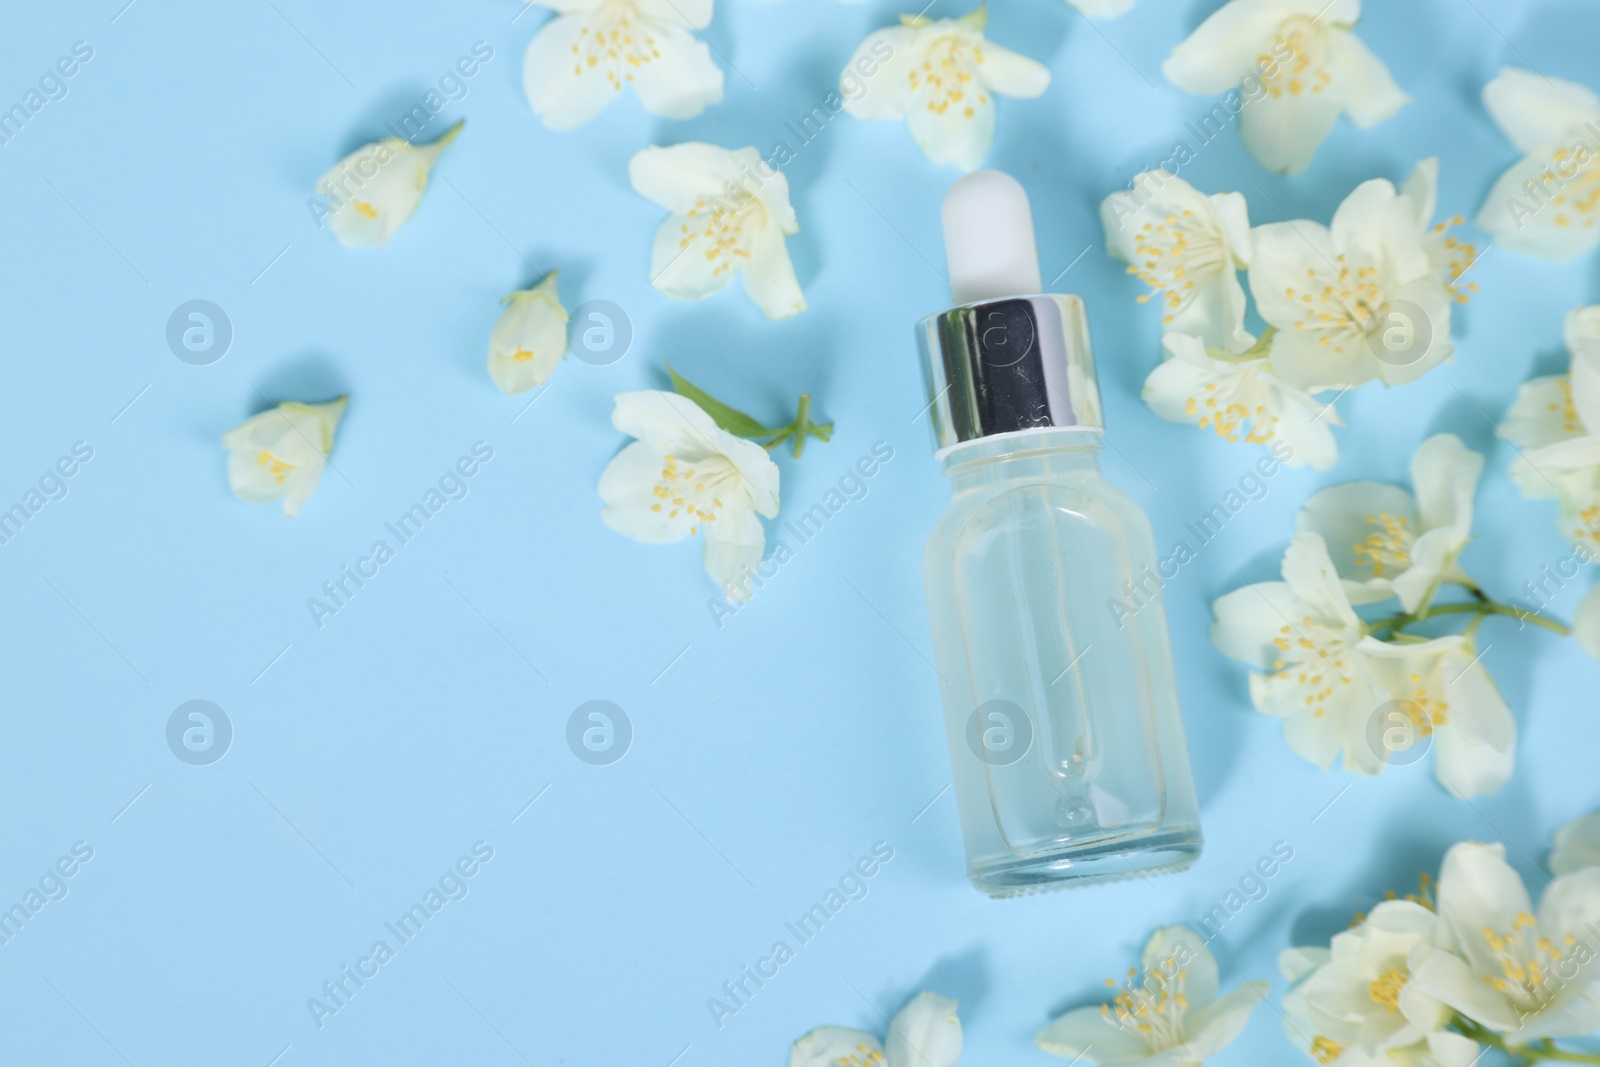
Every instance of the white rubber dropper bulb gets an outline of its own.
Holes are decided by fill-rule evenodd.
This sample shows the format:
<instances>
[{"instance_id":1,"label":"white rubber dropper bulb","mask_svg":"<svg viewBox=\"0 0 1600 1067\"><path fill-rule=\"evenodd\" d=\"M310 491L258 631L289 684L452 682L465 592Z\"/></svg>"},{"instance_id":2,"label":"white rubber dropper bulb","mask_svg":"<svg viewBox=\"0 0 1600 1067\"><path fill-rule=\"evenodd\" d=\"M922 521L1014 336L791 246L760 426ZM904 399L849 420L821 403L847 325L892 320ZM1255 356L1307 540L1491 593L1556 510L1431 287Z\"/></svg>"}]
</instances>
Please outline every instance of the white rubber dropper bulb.
<instances>
[{"instance_id":1,"label":"white rubber dropper bulb","mask_svg":"<svg viewBox=\"0 0 1600 1067\"><path fill-rule=\"evenodd\" d=\"M985 169L966 174L951 187L943 202L942 220L952 301L956 305L1038 293L1042 284L1029 200L1022 184L1006 173Z\"/></svg>"}]
</instances>

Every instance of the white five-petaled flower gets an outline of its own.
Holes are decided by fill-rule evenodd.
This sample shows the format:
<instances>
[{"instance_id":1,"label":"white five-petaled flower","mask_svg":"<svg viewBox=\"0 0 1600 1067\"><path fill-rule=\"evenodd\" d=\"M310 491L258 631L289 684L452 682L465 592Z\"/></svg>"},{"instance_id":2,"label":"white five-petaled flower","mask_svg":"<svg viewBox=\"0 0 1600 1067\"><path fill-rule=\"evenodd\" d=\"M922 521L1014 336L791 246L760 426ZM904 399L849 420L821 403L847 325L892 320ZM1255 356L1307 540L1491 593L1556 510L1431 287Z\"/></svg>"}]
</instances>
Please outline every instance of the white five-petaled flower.
<instances>
[{"instance_id":1,"label":"white five-petaled flower","mask_svg":"<svg viewBox=\"0 0 1600 1067\"><path fill-rule=\"evenodd\" d=\"M1557 877L1545 891L1536 914L1521 877L1505 862L1503 845L1465 842L1453 846L1443 860L1437 896L1438 912L1451 937L1451 950L1420 954L1412 963L1411 986L1480 1024L1503 1034L1508 1044L1519 1046L1548 1038L1586 1036L1600 1025L1600 978L1594 965L1600 926L1600 868L1588 867Z\"/></svg>"},{"instance_id":2,"label":"white five-petaled flower","mask_svg":"<svg viewBox=\"0 0 1600 1067\"><path fill-rule=\"evenodd\" d=\"M1294 537L1282 561L1282 581L1248 585L1216 600L1212 642L1225 654L1268 672L1250 675L1250 694L1256 710L1285 720L1285 738L1294 752L1321 767L1328 768L1343 751L1345 769L1373 775L1383 770L1383 756L1366 742L1367 725L1382 699L1358 647L1366 638L1364 625L1351 606L1320 536L1303 532Z\"/></svg>"},{"instance_id":3,"label":"white five-petaled flower","mask_svg":"<svg viewBox=\"0 0 1600 1067\"><path fill-rule=\"evenodd\" d=\"M282 499L285 516L293 517L316 488L333 445L336 428L347 405L347 398L341 397L331 402L312 404L286 402L254 416L223 436L222 445L230 451L228 470L230 487L237 498L255 504Z\"/></svg>"},{"instance_id":4,"label":"white five-petaled flower","mask_svg":"<svg viewBox=\"0 0 1600 1067\"><path fill-rule=\"evenodd\" d=\"M1285 1031L1291 1039L1320 1064L1409 1063L1426 1048L1437 1062L1471 1064L1480 1052L1477 1044L1458 1034L1443 1032L1453 1015L1449 1007L1411 985L1411 960L1420 953L1443 946L1448 940L1440 918L1424 904L1413 900L1387 900L1377 905L1358 925L1333 937L1330 948L1292 948L1280 955L1280 969L1295 986L1284 998ZM1404 1055L1390 1061L1391 1051Z\"/></svg>"},{"instance_id":5,"label":"white five-petaled flower","mask_svg":"<svg viewBox=\"0 0 1600 1067\"><path fill-rule=\"evenodd\" d=\"M618 394L612 418L614 428L637 439L623 448L604 470L597 489L605 505L601 518L611 529L644 543L667 543L698 534L703 537L706 570L730 597L749 598L737 583L762 560L766 537L759 517L775 517L779 502L779 469L762 446L723 431L695 402L676 393L643 391Z\"/></svg>"},{"instance_id":6,"label":"white five-petaled flower","mask_svg":"<svg viewBox=\"0 0 1600 1067\"><path fill-rule=\"evenodd\" d=\"M1329 469L1338 457L1332 427L1343 424L1331 402L1324 403L1277 378L1262 345L1248 345L1238 353L1208 347L1200 338L1180 333L1167 333L1162 340L1167 359L1152 371L1145 381L1142 397L1154 413L1169 421L1193 423L1231 441L1265 444L1285 465Z\"/></svg>"},{"instance_id":7,"label":"white five-petaled flower","mask_svg":"<svg viewBox=\"0 0 1600 1067\"><path fill-rule=\"evenodd\" d=\"M1380 773L1389 761L1426 739L1435 747L1435 776L1454 796L1469 797L1494 792L1509 778L1514 758L1516 724L1469 639L1459 634L1419 642L1391 643L1371 636L1353 608L1320 534L1305 531L1294 536L1282 562L1283 581L1249 585L1216 600L1211 639L1224 654L1256 666L1265 673L1250 675L1250 696L1258 711L1284 720L1285 739L1295 753L1325 769L1341 756L1344 769L1367 775Z\"/></svg>"},{"instance_id":8,"label":"white five-petaled flower","mask_svg":"<svg viewBox=\"0 0 1600 1067\"><path fill-rule=\"evenodd\" d=\"M316 194L329 200L328 205L316 204L314 210L320 225L325 221L340 244L350 247L382 247L413 214L423 197L432 169L444 149L452 142L465 123L460 121L432 144L416 146L400 138L385 138L359 148L344 158L317 182Z\"/></svg>"},{"instance_id":9,"label":"white five-petaled flower","mask_svg":"<svg viewBox=\"0 0 1600 1067\"><path fill-rule=\"evenodd\" d=\"M1506 68L1484 87L1484 102L1495 123L1524 157L1499 178L1479 212L1476 223L1505 247L1544 259L1567 260L1591 250L1600 242L1600 96L1580 84L1514 68Z\"/></svg>"},{"instance_id":10,"label":"white five-petaled flower","mask_svg":"<svg viewBox=\"0 0 1600 1067\"><path fill-rule=\"evenodd\" d=\"M1305 220L1269 224L1255 228L1248 280L1261 317L1276 328L1270 351L1275 372L1284 380L1309 391L1350 388L1378 378L1390 385L1412 381L1452 356L1451 311L1458 294L1435 259L1427 228L1419 223L1419 203L1383 178L1360 184L1339 206L1329 227Z\"/></svg>"},{"instance_id":11,"label":"white five-petaled flower","mask_svg":"<svg viewBox=\"0 0 1600 1067\"><path fill-rule=\"evenodd\" d=\"M558 13L531 40L524 60L524 88L532 110L552 129L570 131L596 116L630 84L647 112L669 119L691 119L724 97L724 74L713 61L708 45L694 35L712 22L713 0L536 0Z\"/></svg>"},{"instance_id":12,"label":"white five-petaled flower","mask_svg":"<svg viewBox=\"0 0 1600 1067\"><path fill-rule=\"evenodd\" d=\"M1243 139L1251 154L1267 169L1296 175L1306 168L1342 111L1359 127L1366 128L1392 116L1411 99L1395 83L1387 68L1351 30L1360 16L1361 0L1232 0L1206 19L1164 62L1163 73L1171 83L1193 94L1214 94L1240 86L1239 120Z\"/></svg>"},{"instance_id":13,"label":"white five-petaled flower","mask_svg":"<svg viewBox=\"0 0 1600 1067\"><path fill-rule=\"evenodd\" d=\"M736 274L742 274L748 295L769 318L789 318L807 307L786 248L785 238L800 229L790 198L786 176L763 161L755 147L730 150L699 141L664 147L649 147L630 159L629 174L634 189L671 213L657 231L652 250L650 273L653 286L670 297L696 301L724 288Z\"/></svg>"},{"instance_id":14,"label":"white five-petaled flower","mask_svg":"<svg viewBox=\"0 0 1600 1067\"><path fill-rule=\"evenodd\" d=\"M1299 514L1298 527L1322 535L1353 604L1368 604L1398 596L1404 610L1413 614L1431 602L1442 582L1471 582L1458 563L1458 555L1471 538L1474 494L1484 465L1483 456L1466 448L1454 434L1437 434L1424 441L1412 459L1411 472L1416 495L1395 486L1372 482L1343 483L1315 492Z\"/></svg>"},{"instance_id":15,"label":"white five-petaled flower","mask_svg":"<svg viewBox=\"0 0 1600 1067\"><path fill-rule=\"evenodd\" d=\"M1401 757L1415 746L1432 741L1435 779L1453 796L1466 799L1496 793L1513 774L1517 736L1516 723L1469 636L1457 634L1414 643L1396 644L1368 637L1357 647L1376 686L1388 699L1368 719L1363 739L1358 742L1379 750L1385 762Z\"/></svg>"},{"instance_id":16,"label":"white five-petaled flower","mask_svg":"<svg viewBox=\"0 0 1600 1067\"><path fill-rule=\"evenodd\" d=\"M545 384L568 347L567 312L560 302L557 290L557 272L551 270L537 286L505 296L501 302L505 307L492 332L489 343L488 370L498 387L506 394L520 393Z\"/></svg>"},{"instance_id":17,"label":"white five-petaled flower","mask_svg":"<svg viewBox=\"0 0 1600 1067\"><path fill-rule=\"evenodd\" d=\"M1593 556L1600 555L1600 304L1573 310L1565 321L1565 339L1571 358L1568 375L1535 378L1523 384L1500 430L1520 451L1511 468L1511 477L1525 497L1559 499L1561 528L1570 541Z\"/></svg>"},{"instance_id":18,"label":"white five-petaled flower","mask_svg":"<svg viewBox=\"0 0 1600 1067\"><path fill-rule=\"evenodd\" d=\"M1600 867L1600 813L1586 816L1564 825L1557 830L1553 839L1553 848L1549 863L1551 871L1558 875L1568 874L1587 867Z\"/></svg>"},{"instance_id":19,"label":"white five-petaled flower","mask_svg":"<svg viewBox=\"0 0 1600 1067\"><path fill-rule=\"evenodd\" d=\"M1202 194L1164 169L1137 174L1130 189L1116 191L1101 204L1101 216L1109 252L1128 264L1128 270L1161 296L1164 329L1198 336L1214 347L1240 351L1252 340L1243 325L1246 298L1237 273L1249 264L1251 235L1245 198L1239 193Z\"/></svg>"},{"instance_id":20,"label":"white five-petaled flower","mask_svg":"<svg viewBox=\"0 0 1600 1067\"><path fill-rule=\"evenodd\" d=\"M819 1027L796 1040L791 1049L790 1067L956 1067L963 1047L963 1035L955 1001L930 992L922 992L915 997L891 1020L886 1041L882 1045L873 1034L841 1027Z\"/></svg>"},{"instance_id":21,"label":"white five-petaled flower","mask_svg":"<svg viewBox=\"0 0 1600 1067\"><path fill-rule=\"evenodd\" d=\"M1195 1067L1239 1037L1254 1008L1270 989L1265 982L1248 982L1219 998L1219 972L1215 958L1200 937L1188 927L1174 926L1158 929L1147 944L1140 969L1129 970L1126 987L1108 1004L1071 1010L1036 1035L1035 1042L1043 1051L1078 1062L1121 1067ZM1106 984L1115 989L1119 983L1107 978Z\"/></svg>"},{"instance_id":22,"label":"white five-petaled flower","mask_svg":"<svg viewBox=\"0 0 1600 1067\"><path fill-rule=\"evenodd\" d=\"M984 36L986 7L959 18L934 20L919 16L902 16L902 25L876 31L861 42L845 71L859 70L862 62L887 55L878 74L862 91L850 92L851 86L841 80L845 111L858 118L905 120L917 144L930 161L971 169L979 166L994 137L996 94L1023 99L1037 97L1049 86L1050 73L1042 64L989 42Z\"/></svg>"}]
</instances>

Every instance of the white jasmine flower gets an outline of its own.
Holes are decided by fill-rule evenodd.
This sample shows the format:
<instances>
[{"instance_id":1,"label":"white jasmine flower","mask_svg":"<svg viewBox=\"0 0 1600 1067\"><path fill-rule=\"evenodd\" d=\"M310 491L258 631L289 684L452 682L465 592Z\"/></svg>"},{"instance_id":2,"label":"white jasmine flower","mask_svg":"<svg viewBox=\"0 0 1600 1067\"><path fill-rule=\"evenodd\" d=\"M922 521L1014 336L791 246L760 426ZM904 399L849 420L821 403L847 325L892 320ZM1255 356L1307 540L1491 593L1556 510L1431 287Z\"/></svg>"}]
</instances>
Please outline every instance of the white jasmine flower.
<instances>
[{"instance_id":1,"label":"white jasmine flower","mask_svg":"<svg viewBox=\"0 0 1600 1067\"><path fill-rule=\"evenodd\" d=\"M1568 375L1538 378L1523 384L1500 430L1520 451L1511 468L1511 477L1526 498L1558 498L1561 507L1560 522L1564 533L1574 544L1594 551L1600 548L1600 304L1571 311L1565 322L1565 340L1572 358Z\"/></svg>"},{"instance_id":2,"label":"white jasmine flower","mask_svg":"<svg viewBox=\"0 0 1600 1067\"><path fill-rule=\"evenodd\" d=\"M1549 861L1550 868L1556 875L1564 875L1589 867L1600 867L1600 814L1591 814L1564 825L1556 831L1553 841L1553 850Z\"/></svg>"},{"instance_id":3,"label":"white jasmine flower","mask_svg":"<svg viewBox=\"0 0 1600 1067\"><path fill-rule=\"evenodd\" d=\"M708 45L693 33L710 25L714 0L536 0L558 13L532 38L524 59L524 88L531 108L551 130L572 130L593 118L618 96L625 85L631 85L645 110L667 119L691 119L724 97L724 74L713 61Z\"/></svg>"},{"instance_id":4,"label":"white jasmine flower","mask_svg":"<svg viewBox=\"0 0 1600 1067\"><path fill-rule=\"evenodd\" d=\"M1414 643L1394 644L1369 637L1357 647L1374 682L1387 699L1366 721L1362 742L1385 759L1431 738L1435 777L1454 797L1469 798L1496 793L1513 774L1517 733L1515 721L1469 637L1457 634Z\"/></svg>"},{"instance_id":5,"label":"white jasmine flower","mask_svg":"<svg viewBox=\"0 0 1600 1067\"><path fill-rule=\"evenodd\" d=\"M1343 425L1331 402L1324 403L1280 380L1273 371L1264 345L1248 345L1238 354L1206 346L1199 338L1180 333L1167 333L1162 340L1168 358L1147 376L1142 395L1149 408L1167 421L1191 423L1210 430L1227 440L1266 444L1285 465L1329 469L1338 457L1332 426Z\"/></svg>"},{"instance_id":6,"label":"white jasmine flower","mask_svg":"<svg viewBox=\"0 0 1600 1067\"><path fill-rule=\"evenodd\" d=\"M317 182L316 193L330 200L325 218L338 242L347 247L382 247L414 213L423 196L432 169L444 149L453 141L465 122L459 122L433 143L417 147L400 138L387 138L361 147L344 158Z\"/></svg>"},{"instance_id":7,"label":"white jasmine flower","mask_svg":"<svg viewBox=\"0 0 1600 1067\"><path fill-rule=\"evenodd\" d=\"M1508 67L1484 87L1484 102L1495 123L1524 157L1503 174L1490 192L1475 221L1502 246L1544 259L1567 260L1592 250L1600 240L1600 97L1584 86L1569 81Z\"/></svg>"},{"instance_id":8,"label":"white jasmine flower","mask_svg":"<svg viewBox=\"0 0 1600 1067\"><path fill-rule=\"evenodd\" d=\"M1136 175L1132 189L1113 192L1100 206L1109 253L1129 264L1128 270L1161 296L1165 329L1200 336L1216 347L1242 351L1251 341L1243 326L1246 297L1237 275L1250 259L1250 231L1246 199L1239 193L1201 194L1186 182L1162 169Z\"/></svg>"},{"instance_id":9,"label":"white jasmine flower","mask_svg":"<svg viewBox=\"0 0 1600 1067\"><path fill-rule=\"evenodd\" d=\"M872 1034L840 1027L824 1027L813 1030L795 1041L791 1049L790 1067L955 1067L959 1060L963 1045L963 1035L955 1001L930 992L922 992L915 997L891 1020L885 1046Z\"/></svg>"},{"instance_id":10,"label":"white jasmine flower","mask_svg":"<svg viewBox=\"0 0 1600 1067\"><path fill-rule=\"evenodd\" d=\"M223 436L222 445L230 451L228 471L231 489L237 498L254 504L282 499L285 516L294 517L316 488L333 445L336 428L348 402L342 396L332 402L314 404L287 402L253 416Z\"/></svg>"},{"instance_id":11,"label":"white jasmine flower","mask_svg":"<svg viewBox=\"0 0 1600 1067\"><path fill-rule=\"evenodd\" d=\"M785 236L800 232L784 174L766 164L753 146L732 151L697 141L666 147L649 147L631 158L628 171L635 190L671 213L656 233L651 260L652 285L675 299L698 300L724 288L740 272L748 295L769 318L786 318L805 310L806 304L787 251Z\"/></svg>"},{"instance_id":12,"label":"white jasmine flower","mask_svg":"<svg viewBox=\"0 0 1600 1067\"><path fill-rule=\"evenodd\" d=\"M1126 13L1134 5L1134 0L1067 0L1073 7L1083 14L1091 17L1106 18L1114 18Z\"/></svg>"},{"instance_id":13,"label":"white jasmine flower","mask_svg":"<svg viewBox=\"0 0 1600 1067\"><path fill-rule=\"evenodd\" d=\"M1351 482L1328 487L1313 494L1299 514L1298 529L1321 534L1353 604L1375 603L1397 595L1405 611L1413 614L1431 602L1442 582L1473 583L1458 564L1459 554L1471 538L1473 500L1484 461L1452 434L1437 434L1424 441L1412 459L1411 472L1416 495L1395 486L1372 482Z\"/></svg>"},{"instance_id":14,"label":"white jasmine flower","mask_svg":"<svg viewBox=\"0 0 1600 1067\"><path fill-rule=\"evenodd\" d=\"M557 272L551 270L536 287L510 294L500 302L506 306L494 328L489 341L488 370L498 387L506 394L520 393L545 384L568 348L567 313L560 301L557 290Z\"/></svg>"},{"instance_id":15,"label":"white jasmine flower","mask_svg":"<svg viewBox=\"0 0 1600 1067\"><path fill-rule=\"evenodd\" d=\"M846 69L847 73L869 58L889 53L879 77L867 92L851 94L841 80L845 111L860 119L905 119L916 142L930 161L971 169L979 166L994 137L995 95L1029 99L1043 94L1051 78L1043 64L988 42L983 33L986 23L986 6L959 18L934 20L919 16L902 16L902 25L876 31L861 42Z\"/></svg>"},{"instance_id":16,"label":"white jasmine flower","mask_svg":"<svg viewBox=\"0 0 1600 1067\"><path fill-rule=\"evenodd\" d=\"M1035 1042L1043 1051L1078 1062L1123 1067L1191 1067L1214 1055L1240 1036L1256 1004L1268 993L1267 983L1247 982L1229 994L1219 997L1219 975L1216 960L1199 936L1188 927L1174 926L1157 930L1148 943L1142 959L1143 981L1134 986L1139 970L1129 971L1127 987L1110 1004L1072 1010L1056 1019L1036 1036ZM1114 989L1118 983L1107 978L1106 984Z\"/></svg>"},{"instance_id":17,"label":"white jasmine flower","mask_svg":"<svg viewBox=\"0 0 1600 1067\"><path fill-rule=\"evenodd\" d=\"M694 401L672 392L641 391L618 394L611 420L616 429L637 439L623 448L604 470L597 489L605 505L601 518L611 529L643 543L667 543L702 534L707 573L732 596L739 591L738 578L761 562L766 541L759 516L775 517L779 502L779 470L763 447L722 430Z\"/></svg>"},{"instance_id":18,"label":"white jasmine flower","mask_svg":"<svg viewBox=\"0 0 1600 1067\"><path fill-rule=\"evenodd\" d=\"M1503 845L1465 842L1452 847L1443 861L1438 891L1438 912L1454 941L1454 952L1432 952L1413 962L1411 983L1419 993L1435 998L1476 1022L1503 1034L1509 1044L1522 1045L1548 1038L1586 1036L1600 1024L1600 991L1594 966L1596 922L1600 920L1600 868L1587 868L1557 877L1544 892L1537 915L1521 878L1505 862Z\"/></svg>"},{"instance_id":19,"label":"white jasmine flower","mask_svg":"<svg viewBox=\"0 0 1600 1067\"><path fill-rule=\"evenodd\" d=\"M1368 742L1369 722L1385 698L1377 687L1366 658L1357 648L1367 639L1364 626L1350 604L1320 535L1302 532L1293 538L1282 562L1283 581L1248 585L1215 601L1211 639L1224 654L1256 666L1267 673L1250 675L1250 696L1258 711L1284 720L1285 738L1293 752L1325 769L1343 752L1344 769L1376 775L1384 768L1384 755Z\"/></svg>"},{"instance_id":20,"label":"white jasmine flower","mask_svg":"<svg viewBox=\"0 0 1600 1067\"><path fill-rule=\"evenodd\" d=\"M1360 17L1361 0L1232 0L1207 18L1164 62L1163 73L1171 83L1191 93L1209 95L1241 86L1246 90L1239 120L1244 143L1260 164L1271 171L1295 174L1305 170L1341 112L1363 129L1390 117L1411 99L1397 87L1388 69L1351 30Z\"/></svg>"},{"instance_id":21,"label":"white jasmine flower","mask_svg":"<svg viewBox=\"0 0 1600 1067\"><path fill-rule=\"evenodd\" d=\"M1450 333L1453 296L1435 265L1417 219L1418 205L1383 178L1360 184L1337 209L1330 228L1305 220L1269 224L1254 229L1249 281L1260 315L1277 329L1271 351L1274 369L1283 380L1307 390L1346 389L1376 379L1395 385L1414 380L1453 355Z\"/></svg>"},{"instance_id":22,"label":"white jasmine flower","mask_svg":"<svg viewBox=\"0 0 1600 1067\"><path fill-rule=\"evenodd\" d=\"M1280 966L1296 985L1283 999L1288 1034L1320 1063L1343 1063L1347 1050L1377 1058L1395 1050L1412 1049L1443 1029L1452 1020L1451 1008L1411 986L1410 962L1419 948L1431 949L1448 941L1438 916L1422 904L1407 900L1389 900L1378 904L1360 924L1333 937L1329 950L1291 949L1280 958Z\"/></svg>"}]
</instances>

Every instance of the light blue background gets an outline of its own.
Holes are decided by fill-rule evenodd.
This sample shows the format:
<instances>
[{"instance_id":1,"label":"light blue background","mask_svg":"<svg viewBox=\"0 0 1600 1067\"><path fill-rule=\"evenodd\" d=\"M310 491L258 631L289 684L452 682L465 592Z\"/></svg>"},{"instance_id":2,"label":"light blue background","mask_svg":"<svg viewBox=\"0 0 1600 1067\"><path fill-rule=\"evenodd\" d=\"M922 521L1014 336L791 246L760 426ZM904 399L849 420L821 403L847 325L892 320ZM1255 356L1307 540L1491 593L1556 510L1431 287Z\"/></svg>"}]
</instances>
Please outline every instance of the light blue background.
<instances>
[{"instance_id":1,"label":"light blue background","mask_svg":"<svg viewBox=\"0 0 1600 1067\"><path fill-rule=\"evenodd\" d=\"M1276 953L1330 935L1389 888L1407 891L1456 839L1503 840L1535 887L1551 829L1596 807L1594 666L1568 641L1490 621L1485 655L1522 729L1518 774L1499 796L1471 804L1447 798L1423 764L1359 782L1302 764L1246 699L1245 673L1208 644L1209 602L1243 581L1271 576L1298 506L1315 486L1361 477L1400 479L1419 440L1444 429L1491 453L1468 568L1503 598L1564 554L1551 506L1518 499L1492 428L1523 379L1562 368L1561 317L1598 296L1594 260L1553 266L1494 249L1473 272L1483 291L1459 314L1457 361L1402 390L1370 387L1343 399L1338 468L1284 473L1168 586L1167 598L1208 843L1202 862L1178 877L993 904L967 887L951 794L939 715L920 585L920 546L947 493L930 457L910 324L946 303L936 206L956 172L926 163L902 126L836 118L787 170L803 231L789 242L811 310L770 323L736 290L695 305L675 304L647 286L646 255L662 212L629 189L626 160L644 145L699 139L766 150L827 92L857 41L901 11L887 0L723 0L708 34L728 68L726 101L692 122L655 121L628 97L573 134L543 130L521 98L521 54L546 13L505 0L324 4L303 0L101 0L9 6L0 35L0 102L9 105L79 39L95 57L1 153L0 505L10 506L78 439L95 457L0 554L5 677L0 902L10 904L79 839L95 850L69 889L0 949L0 1060L91 1065L439 1063L782 1064L794 1037L823 1022L872 1028L924 986L960 998L970 1064L1052 1063L1028 1042L1056 1011L1098 999L1159 924L1199 919L1279 840L1296 856L1215 942L1226 983L1273 977L1274 995L1218 1065L1284 1061ZM1091 25L1058 0L1004 0L991 10L990 37L1050 63L1055 80L1041 100L1003 102L990 164L1016 172L1032 193L1046 278L1092 246L1057 285L1087 298L1110 428L1107 471L1147 506L1163 546L1234 483L1259 453L1153 417L1136 398L1157 353L1156 315L1099 245L1098 201L1169 151L1211 104L1165 85L1160 60L1216 4L1144 0L1123 20ZM783 468L784 520L809 507L879 439L896 457L747 607L717 629L696 545L640 546L603 528L594 483L621 440L607 423L613 393L663 384L663 357L725 399L776 420L808 389L838 432ZM1326 218L1355 183L1442 157L1441 213L1470 215L1514 153L1484 115L1478 92L1503 62L1592 81L1600 14L1582 2L1372 4L1361 31L1416 102L1373 131L1340 124L1304 177L1267 176L1228 130L1182 171L1199 188L1244 190L1255 220ZM346 151L379 135L480 39L496 54L434 127L468 118L415 218L378 254L342 249L313 225L305 201L316 178ZM555 266L566 305L608 298L632 316L634 348L609 368L567 360L535 407L497 394L482 365L498 298ZM218 436L271 399L320 399L352 396L323 485L296 520L229 495ZM479 439L495 449L464 500L452 503L320 631L304 604ZM320 1031L305 1005L479 839L495 859ZM896 857L720 1031L705 1005L880 840ZM223 305L237 330L231 352L209 368L179 363L163 342L171 310L194 297ZM173 758L163 734L171 710L195 697L220 703L237 731L226 758L200 769ZM568 714L594 697L624 706L636 729L631 752L608 768L580 763L563 740ZM1569 615L1587 576L1554 605Z\"/></svg>"}]
</instances>

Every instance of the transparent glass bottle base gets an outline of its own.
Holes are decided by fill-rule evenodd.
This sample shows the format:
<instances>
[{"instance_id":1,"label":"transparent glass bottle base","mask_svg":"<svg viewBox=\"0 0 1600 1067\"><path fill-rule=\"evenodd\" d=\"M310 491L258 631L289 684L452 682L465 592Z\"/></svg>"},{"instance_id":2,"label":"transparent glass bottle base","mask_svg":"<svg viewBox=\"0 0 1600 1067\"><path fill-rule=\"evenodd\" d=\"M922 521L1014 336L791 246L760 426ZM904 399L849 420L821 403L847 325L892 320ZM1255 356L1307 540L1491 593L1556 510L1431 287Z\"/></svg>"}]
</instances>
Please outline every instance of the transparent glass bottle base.
<instances>
[{"instance_id":1,"label":"transparent glass bottle base","mask_svg":"<svg viewBox=\"0 0 1600 1067\"><path fill-rule=\"evenodd\" d=\"M1199 829L1171 830L1160 828L1079 845L1072 845L1038 856L969 866L968 875L974 887L995 900L1125 879L1177 872L1188 868L1200 855L1204 841Z\"/></svg>"}]
</instances>

